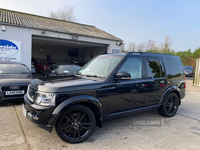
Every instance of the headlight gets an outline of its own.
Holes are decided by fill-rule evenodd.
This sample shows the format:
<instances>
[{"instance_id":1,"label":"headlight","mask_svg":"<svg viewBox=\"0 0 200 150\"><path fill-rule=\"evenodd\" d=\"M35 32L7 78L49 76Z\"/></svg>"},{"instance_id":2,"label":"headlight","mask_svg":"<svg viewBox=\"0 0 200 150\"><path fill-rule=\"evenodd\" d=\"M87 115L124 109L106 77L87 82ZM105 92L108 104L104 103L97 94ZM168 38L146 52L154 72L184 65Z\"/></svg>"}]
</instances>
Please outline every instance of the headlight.
<instances>
[{"instance_id":1,"label":"headlight","mask_svg":"<svg viewBox=\"0 0 200 150\"><path fill-rule=\"evenodd\" d=\"M37 93L36 100L35 98L35 103L40 105L47 106L55 106L55 101L56 95L52 93Z\"/></svg>"}]
</instances>

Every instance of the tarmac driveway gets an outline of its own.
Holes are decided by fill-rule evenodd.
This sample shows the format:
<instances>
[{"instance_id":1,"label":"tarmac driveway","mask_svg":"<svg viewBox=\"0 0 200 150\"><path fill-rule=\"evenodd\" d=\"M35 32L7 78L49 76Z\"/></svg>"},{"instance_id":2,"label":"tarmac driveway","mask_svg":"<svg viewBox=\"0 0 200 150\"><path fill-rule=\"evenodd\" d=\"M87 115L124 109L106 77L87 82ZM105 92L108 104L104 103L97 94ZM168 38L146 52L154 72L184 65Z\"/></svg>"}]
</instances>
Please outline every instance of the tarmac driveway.
<instances>
[{"instance_id":1,"label":"tarmac driveway","mask_svg":"<svg viewBox=\"0 0 200 150\"><path fill-rule=\"evenodd\" d=\"M178 149L200 149L200 87L192 87L192 78L187 78L186 97L182 100L182 104L177 113L173 118L165 118L161 116L155 111L146 112L132 116L116 119L105 123L102 129L97 127L91 137L86 142L78 144L71 144L63 142L57 135L55 129L50 133L34 125L22 115L22 103L16 103L0 105L0 149L17 149L21 150L26 149L32 150L53 149L82 149L80 150L89 149L120 149L118 150L127 149L171 149L169 150ZM159 120L162 124L152 124Z\"/></svg>"}]
</instances>

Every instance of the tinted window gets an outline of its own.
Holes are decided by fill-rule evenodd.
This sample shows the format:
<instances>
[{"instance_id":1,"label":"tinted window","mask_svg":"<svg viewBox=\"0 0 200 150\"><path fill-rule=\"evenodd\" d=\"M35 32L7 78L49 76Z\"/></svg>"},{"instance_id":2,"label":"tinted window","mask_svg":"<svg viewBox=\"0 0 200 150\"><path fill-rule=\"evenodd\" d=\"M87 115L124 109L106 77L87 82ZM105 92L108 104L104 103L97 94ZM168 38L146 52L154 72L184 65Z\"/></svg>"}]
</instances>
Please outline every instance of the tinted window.
<instances>
[{"instance_id":1,"label":"tinted window","mask_svg":"<svg viewBox=\"0 0 200 150\"><path fill-rule=\"evenodd\" d=\"M124 63L119 71L120 72L126 72L130 74L131 75L131 79L138 79L142 78L142 59L140 58L128 58Z\"/></svg>"},{"instance_id":2,"label":"tinted window","mask_svg":"<svg viewBox=\"0 0 200 150\"><path fill-rule=\"evenodd\" d=\"M162 60L159 60L160 64L161 69L160 67L161 72L160 75L161 73L161 77L165 77L165 73L164 66Z\"/></svg>"},{"instance_id":3,"label":"tinted window","mask_svg":"<svg viewBox=\"0 0 200 150\"><path fill-rule=\"evenodd\" d=\"M0 67L0 74L29 74L30 73L26 66L21 65L17 64L18 65L14 64L1 64Z\"/></svg>"},{"instance_id":4,"label":"tinted window","mask_svg":"<svg viewBox=\"0 0 200 150\"><path fill-rule=\"evenodd\" d=\"M152 59L146 58L147 64L147 78L159 78L160 76L160 64L158 59Z\"/></svg>"},{"instance_id":5,"label":"tinted window","mask_svg":"<svg viewBox=\"0 0 200 150\"><path fill-rule=\"evenodd\" d=\"M183 66L180 58L178 57L169 57L165 60L167 60L169 67L168 65L169 69L169 74L174 75L182 74L183 72Z\"/></svg>"}]
</instances>

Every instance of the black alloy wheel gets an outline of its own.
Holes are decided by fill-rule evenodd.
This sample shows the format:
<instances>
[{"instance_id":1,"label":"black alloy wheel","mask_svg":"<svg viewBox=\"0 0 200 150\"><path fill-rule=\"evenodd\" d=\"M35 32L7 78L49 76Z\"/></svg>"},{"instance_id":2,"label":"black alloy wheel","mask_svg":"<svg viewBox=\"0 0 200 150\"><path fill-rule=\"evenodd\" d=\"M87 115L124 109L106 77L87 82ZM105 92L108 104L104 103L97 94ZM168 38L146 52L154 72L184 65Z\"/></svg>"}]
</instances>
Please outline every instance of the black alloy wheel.
<instances>
[{"instance_id":1,"label":"black alloy wheel","mask_svg":"<svg viewBox=\"0 0 200 150\"><path fill-rule=\"evenodd\" d=\"M64 141L70 143L79 143L84 141L89 138L92 134L95 126L96 124L96 120L93 112L88 107L81 105L75 105L66 110L60 117L56 124L56 130L59 137Z\"/></svg>"},{"instance_id":2,"label":"black alloy wheel","mask_svg":"<svg viewBox=\"0 0 200 150\"><path fill-rule=\"evenodd\" d=\"M162 106L159 108L158 109L159 114L163 115L161 116L169 117L173 117L176 113L178 109L179 104L179 100L178 96L174 93L170 93L165 99Z\"/></svg>"}]
</instances>

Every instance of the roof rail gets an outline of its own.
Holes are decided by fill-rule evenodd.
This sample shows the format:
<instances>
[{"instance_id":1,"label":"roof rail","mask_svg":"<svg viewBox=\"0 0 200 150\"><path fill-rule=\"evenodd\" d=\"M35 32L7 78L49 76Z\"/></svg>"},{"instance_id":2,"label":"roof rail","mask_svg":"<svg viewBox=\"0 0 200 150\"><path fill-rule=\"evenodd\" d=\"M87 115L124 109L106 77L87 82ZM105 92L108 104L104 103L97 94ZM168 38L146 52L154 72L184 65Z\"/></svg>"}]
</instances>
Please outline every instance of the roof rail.
<instances>
[{"instance_id":1,"label":"roof rail","mask_svg":"<svg viewBox=\"0 0 200 150\"><path fill-rule=\"evenodd\" d=\"M125 54L130 55L135 53L136 54L144 54L144 52L129 52Z\"/></svg>"}]
</instances>

